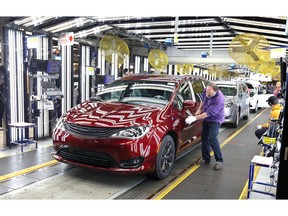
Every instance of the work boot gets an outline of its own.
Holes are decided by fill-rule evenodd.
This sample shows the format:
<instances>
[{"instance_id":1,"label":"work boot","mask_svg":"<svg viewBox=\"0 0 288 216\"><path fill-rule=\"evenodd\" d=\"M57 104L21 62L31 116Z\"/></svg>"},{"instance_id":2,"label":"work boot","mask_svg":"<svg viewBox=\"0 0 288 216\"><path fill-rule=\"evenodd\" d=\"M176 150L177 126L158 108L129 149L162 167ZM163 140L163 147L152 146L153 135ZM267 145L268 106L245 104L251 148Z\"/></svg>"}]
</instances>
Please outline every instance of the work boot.
<instances>
[{"instance_id":1,"label":"work boot","mask_svg":"<svg viewBox=\"0 0 288 216\"><path fill-rule=\"evenodd\" d=\"M203 165L211 163L209 162L211 161L207 161L203 158L202 158L196 162L198 166L199 165Z\"/></svg>"},{"instance_id":2,"label":"work boot","mask_svg":"<svg viewBox=\"0 0 288 216\"><path fill-rule=\"evenodd\" d=\"M218 170L222 169L223 165L223 162L219 161L217 161L214 166L214 170Z\"/></svg>"}]
</instances>

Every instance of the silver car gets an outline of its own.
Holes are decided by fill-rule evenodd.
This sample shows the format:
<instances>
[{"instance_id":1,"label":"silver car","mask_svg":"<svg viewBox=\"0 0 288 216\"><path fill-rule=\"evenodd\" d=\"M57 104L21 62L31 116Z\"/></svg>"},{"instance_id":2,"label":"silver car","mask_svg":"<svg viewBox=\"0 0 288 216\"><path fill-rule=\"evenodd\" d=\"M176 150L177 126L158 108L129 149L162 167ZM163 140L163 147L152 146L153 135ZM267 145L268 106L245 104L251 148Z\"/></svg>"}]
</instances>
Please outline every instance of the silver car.
<instances>
[{"instance_id":1,"label":"silver car","mask_svg":"<svg viewBox=\"0 0 288 216\"><path fill-rule=\"evenodd\" d=\"M247 85L242 81L215 81L215 82L225 97L225 119L224 123L230 123L235 127L237 127L241 118L246 119L250 118L249 117L250 111L250 100L249 91Z\"/></svg>"}]
</instances>

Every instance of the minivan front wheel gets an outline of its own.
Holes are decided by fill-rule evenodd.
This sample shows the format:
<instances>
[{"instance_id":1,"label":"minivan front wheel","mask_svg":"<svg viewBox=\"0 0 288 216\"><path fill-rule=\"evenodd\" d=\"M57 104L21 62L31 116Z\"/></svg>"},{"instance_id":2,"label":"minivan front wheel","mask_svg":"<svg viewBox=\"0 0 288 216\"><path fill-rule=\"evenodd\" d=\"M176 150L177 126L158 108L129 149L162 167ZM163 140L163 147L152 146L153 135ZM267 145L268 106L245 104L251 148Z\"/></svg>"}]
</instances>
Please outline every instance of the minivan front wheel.
<instances>
[{"instance_id":1,"label":"minivan front wheel","mask_svg":"<svg viewBox=\"0 0 288 216\"><path fill-rule=\"evenodd\" d=\"M175 158L175 146L173 138L169 135L166 135L162 141L159 152L158 152L156 160L155 169L153 173L151 174L154 178L159 179L159 180L164 179L169 176L173 166Z\"/></svg>"},{"instance_id":2,"label":"minivan front wheel","mask_svg":"<svg viewBox=\"0 0 288 216\"><path fill-rule=\"evenodd\" d=\"M240 112L239 109L236 115L235 122L234 120L233 126L236 127L239 125Z\"/></svg>"}]
</instances>

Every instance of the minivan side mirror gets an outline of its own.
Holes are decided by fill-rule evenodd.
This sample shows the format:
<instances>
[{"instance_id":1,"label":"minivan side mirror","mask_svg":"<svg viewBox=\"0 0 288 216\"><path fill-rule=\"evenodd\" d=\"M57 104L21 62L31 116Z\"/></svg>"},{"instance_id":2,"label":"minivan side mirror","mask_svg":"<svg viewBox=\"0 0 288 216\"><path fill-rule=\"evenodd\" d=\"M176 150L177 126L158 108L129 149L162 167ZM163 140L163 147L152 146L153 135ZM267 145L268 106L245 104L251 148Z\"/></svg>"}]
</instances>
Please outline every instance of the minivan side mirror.
<instances>
[{"instance_id":1,"label":"minivan side mirror","mask_svg":"<svg viewBox=\"0 0 288 216\"><path fill-rule=\"evenodd\" d=\"M186 100L183 102L183 106L184 108L189 107L195 108L197 104L197 103L191 100Z\"/></svg>"},{"instance_id":2,"label":"minivan side mirror","mask_svg":"<svg viewBox=\"0 0 288 216\"><path fill-rule=\"evenodd\" d=\"M254 92L250 92L250 97L253 97L255 93Z\"/></svg>"}]
</instances>

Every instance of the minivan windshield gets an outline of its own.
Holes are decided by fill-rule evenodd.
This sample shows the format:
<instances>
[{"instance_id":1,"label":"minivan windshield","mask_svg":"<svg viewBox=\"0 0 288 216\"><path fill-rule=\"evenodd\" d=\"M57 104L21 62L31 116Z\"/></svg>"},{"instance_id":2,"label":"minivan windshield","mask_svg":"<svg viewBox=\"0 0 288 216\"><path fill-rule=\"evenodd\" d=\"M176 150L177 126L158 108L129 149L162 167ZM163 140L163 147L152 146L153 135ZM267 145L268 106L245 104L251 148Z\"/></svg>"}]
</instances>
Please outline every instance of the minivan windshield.
<instances>
[{"instance_id":1,"label":"minivan windshield","mask_svg":"<svg viewBox=\"0 0 288 216\"><path fill-rule=\"evenodd\" d=\"M237 90L236 85L221 85L217 84L217 85L223 94L223 95L228 96L236 96L237 92Z\"/></svg>"},{"instance_id":2,"label":"minivan windshield","mask_svg":"<svg viewBox=\"0 0 288 216\"><path fill-rule=\"evenodd\" d=\"M112 83L89 99L94 100L110 102L116 102L133 104L148 105L166 105L169 101L172 94L175 88L175 83L166 82L160 81L136 80L130 81L132 80L120 80Z\"/></svg>"}]
</instances>

